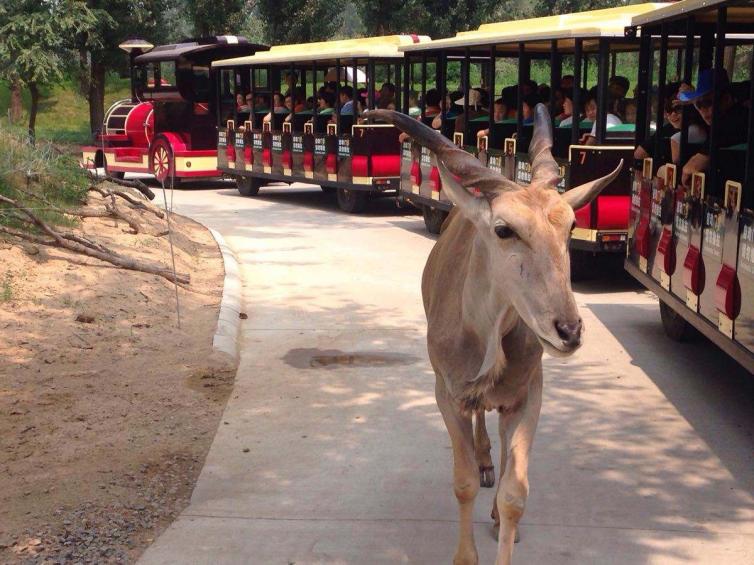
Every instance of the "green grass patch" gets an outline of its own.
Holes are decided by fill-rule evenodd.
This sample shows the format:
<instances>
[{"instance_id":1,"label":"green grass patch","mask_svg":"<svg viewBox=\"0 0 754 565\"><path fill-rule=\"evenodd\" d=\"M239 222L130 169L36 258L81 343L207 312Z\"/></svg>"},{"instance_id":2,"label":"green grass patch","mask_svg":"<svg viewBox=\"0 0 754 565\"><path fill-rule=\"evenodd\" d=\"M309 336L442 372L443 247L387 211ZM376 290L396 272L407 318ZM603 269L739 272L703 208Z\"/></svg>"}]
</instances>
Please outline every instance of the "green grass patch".
<instances>
[{"instance_id":1,"label":"green grass patch","mask_svg":"<svg viewBox=\"0 0 754 565\"><path fill-rule=\"evenodd\" d=\"M89 143L91 139L89 120L89 106L85 96L80 95L78 82L69 79L60 84L43 90L36 126L37 138L58 143L83 144ZM107 77L105 93L105 111L114 101L130 97L130 84L128 79L112 74ZM8 84L0 80L0 111L3 117L7 117L10 99ZM28 113L30 105L30 94L24 89L22 96L24 115L20 125L23 126L28 123Z\"/></svg>"}]
</instances>

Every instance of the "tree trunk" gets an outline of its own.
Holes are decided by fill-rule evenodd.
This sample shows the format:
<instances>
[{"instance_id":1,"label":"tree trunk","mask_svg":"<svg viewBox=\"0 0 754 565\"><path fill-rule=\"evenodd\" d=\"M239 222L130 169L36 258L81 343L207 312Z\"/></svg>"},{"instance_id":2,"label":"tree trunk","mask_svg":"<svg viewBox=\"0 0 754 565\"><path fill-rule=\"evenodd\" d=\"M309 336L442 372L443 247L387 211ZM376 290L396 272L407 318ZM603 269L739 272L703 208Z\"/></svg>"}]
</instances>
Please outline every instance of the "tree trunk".
<instances>
[{"instance_id":1,"label":"tree trunk","mask_svg":"<svg viewBox=\"0 0 754 565\"><path fill-rule=\"evenodd\" d=\"M34 144L35 140L35 128L40 96L38 88L35 82L29 83L29 88L31 95L31 103L28 128L31 143Z\"/></svg>"},{"instance_id":2,"label":"tree trunk","mask_svg":"<svg viewBox=\"0 0 754 565\"><path fill-rule=\"evenodd\" d=\"M10 91L10 95L9 118L11 123L16 123L21 119L22 113L22 90L20 81L16 80L11 81L9 89Z\"/></svg>"},{"instance_id":3,"label":"tree trunk","mask_svg":"<svg viewBox=\"0 0 754 565\"><path fill-rule=\"evenodd\" d=\"M88 99L90 86L89 73L88 51L82 47L79 50L79 92L82 97Z\"/></svg>"},{"instance_id":4,"label":"tree trunk","mask_svg":"<svg viewBox=\"0 0 754 565\"><path fill-rule=\"evenodd\" d=\"M104 106L105 80L106 70L105 65L100 61L96 61L93 57L90 67L91 71L89 85L89 92L88 99L89 103L90 125L90 131L94 134L102 130L104 118Z\"/></svg>"}]
</instances>

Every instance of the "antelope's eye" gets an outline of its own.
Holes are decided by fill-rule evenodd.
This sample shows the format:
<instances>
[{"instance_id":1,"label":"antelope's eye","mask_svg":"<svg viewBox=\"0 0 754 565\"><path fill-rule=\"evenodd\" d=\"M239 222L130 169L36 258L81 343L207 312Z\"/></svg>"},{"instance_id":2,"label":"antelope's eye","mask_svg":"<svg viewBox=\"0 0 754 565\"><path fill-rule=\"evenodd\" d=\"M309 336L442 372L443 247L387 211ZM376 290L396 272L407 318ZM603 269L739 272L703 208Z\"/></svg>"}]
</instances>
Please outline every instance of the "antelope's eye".
<instances>
[{"instance_id":1,"label":"antelope's eye","mask_svg":"<svg viewBox=\"0 0 754 565\"><path fill-rule=\"evenodd\" d=\"M494 229L497 236L502 239L510 238L516 236L516 232L506 225L502 224L497 224Z\"/></svg>"}]
</instances>

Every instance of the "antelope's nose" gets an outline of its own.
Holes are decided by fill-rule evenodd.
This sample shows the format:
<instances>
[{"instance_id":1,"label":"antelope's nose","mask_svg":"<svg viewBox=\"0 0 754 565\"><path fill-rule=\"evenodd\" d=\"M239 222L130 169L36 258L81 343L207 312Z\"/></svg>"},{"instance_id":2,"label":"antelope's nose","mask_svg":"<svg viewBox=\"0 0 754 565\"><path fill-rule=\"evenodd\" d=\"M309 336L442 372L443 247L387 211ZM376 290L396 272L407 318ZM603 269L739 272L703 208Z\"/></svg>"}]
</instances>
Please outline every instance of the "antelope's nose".
<instances>
[{"instance_id":1,"label":"antelope's nose","mask_svg":"<svg viewBox=\"0 0 754 565\"><path fill-rule=\"evenodd\" d=\"M564 345L571 348L575 348L580 344L581 340L582 327L583 327L581 318L575 322L566 322L556 321L555 325L557 333Z\"/></svg>"}]
</instances>

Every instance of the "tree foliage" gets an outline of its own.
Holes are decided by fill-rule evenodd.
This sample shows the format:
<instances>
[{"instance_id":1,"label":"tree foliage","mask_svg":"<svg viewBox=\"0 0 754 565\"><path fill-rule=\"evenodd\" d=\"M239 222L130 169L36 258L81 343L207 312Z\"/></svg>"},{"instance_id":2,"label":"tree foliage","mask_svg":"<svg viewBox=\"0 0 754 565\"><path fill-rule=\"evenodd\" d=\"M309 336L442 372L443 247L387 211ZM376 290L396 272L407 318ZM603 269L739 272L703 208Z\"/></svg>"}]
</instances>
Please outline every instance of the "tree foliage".
<instances>
[{"instance_id":1,"label":"tree foliage","mask_svg":"<svg viewBox=\"0 0 754 565\"><path fill-rule=\"evenodd\" d=\"M256 12L262 24L266 40L271 44L299 43L331 39L342 26L342 7L339 3L328 0L310 0L303 2L296 0L257 0L256 5Z\"/></svg>"},{"instance_id":2,"label":"tree foliage","mask_svg":"<svg viewBox=\"0 0 754 565\"><path fill-rule=\"evenodd\" d=\"M207 36L230 33L236 33L243 23L246 11L252 7L249 2L242 0L185 0L187 11L193 24L195 35L200 36Z\"/></svg>"},{"instance_id":3,"label":"tree foliage","mask_svg":"<svg viewBox=\"0 0 754 565\"><path fill-rule=\"evenodd\" d=\"M47 2L36 0L5 0L0 6L0 72L5 79L18 82L30 89L32 102L29 120L29 132L33 139L40 94L39 88L60 80L70 59L67 39L91 29L96 25L96 18L82 0L51 0Z\"/></svg>"}]
</instances>

